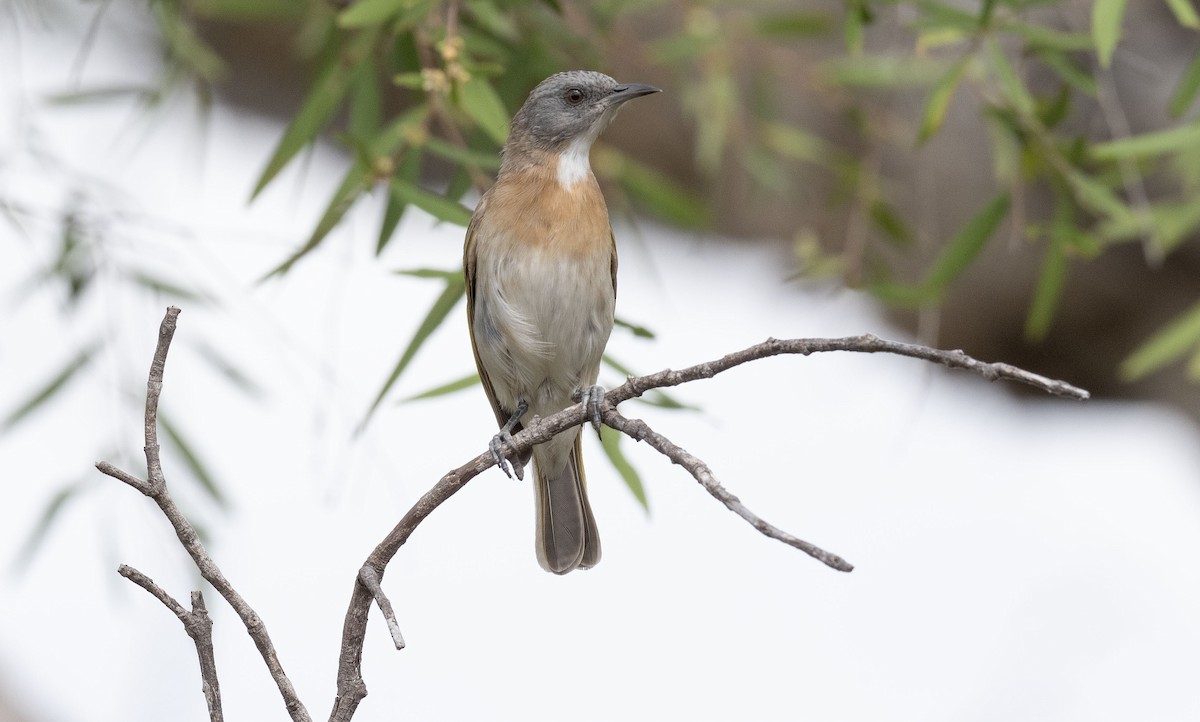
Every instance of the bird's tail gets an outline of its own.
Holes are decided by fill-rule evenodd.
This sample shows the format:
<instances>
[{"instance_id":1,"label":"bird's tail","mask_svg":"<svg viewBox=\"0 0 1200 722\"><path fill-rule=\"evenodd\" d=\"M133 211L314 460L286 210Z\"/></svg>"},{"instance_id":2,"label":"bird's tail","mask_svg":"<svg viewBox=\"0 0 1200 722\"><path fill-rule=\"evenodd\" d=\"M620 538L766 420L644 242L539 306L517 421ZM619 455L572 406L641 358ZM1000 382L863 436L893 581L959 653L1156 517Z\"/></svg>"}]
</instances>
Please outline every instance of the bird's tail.
<instances>
[{"instance_id":1,"label":"bird's tail","mask_svg":"<svg viewBox=\"0 0 1200 722\"><path fill-rule=\"evenodd\" d=\"M587 497L585 476L582 468L580 435L577 430L574 444L566 458L553 452L552 442L534 448L534 467L537 502L536 546L539 564L545 569L556 574L564 574L573 570L590 568L600 561L601 547L594 517Z\"/></svg>"}]
</instances>

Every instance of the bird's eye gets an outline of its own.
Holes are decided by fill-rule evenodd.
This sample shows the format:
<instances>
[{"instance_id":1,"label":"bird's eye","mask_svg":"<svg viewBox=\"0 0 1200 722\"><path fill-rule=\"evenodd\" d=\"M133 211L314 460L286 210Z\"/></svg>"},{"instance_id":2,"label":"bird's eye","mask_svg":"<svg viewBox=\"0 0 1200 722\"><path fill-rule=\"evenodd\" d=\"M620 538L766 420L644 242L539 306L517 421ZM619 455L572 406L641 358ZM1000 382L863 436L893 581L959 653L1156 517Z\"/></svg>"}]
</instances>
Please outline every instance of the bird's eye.
<instances>
[{"instance_id":1,"label":"bird's eye","mask_svg":"<svg viewBox=\"0 0 1200 722\"><path fill-rule=\"evenodd\" d=\"M583 101L585 96L582 90L578 88L570 88L564 93L564 98L568 104L573 106L577 105Z\"/></svg>"}]
</instances>

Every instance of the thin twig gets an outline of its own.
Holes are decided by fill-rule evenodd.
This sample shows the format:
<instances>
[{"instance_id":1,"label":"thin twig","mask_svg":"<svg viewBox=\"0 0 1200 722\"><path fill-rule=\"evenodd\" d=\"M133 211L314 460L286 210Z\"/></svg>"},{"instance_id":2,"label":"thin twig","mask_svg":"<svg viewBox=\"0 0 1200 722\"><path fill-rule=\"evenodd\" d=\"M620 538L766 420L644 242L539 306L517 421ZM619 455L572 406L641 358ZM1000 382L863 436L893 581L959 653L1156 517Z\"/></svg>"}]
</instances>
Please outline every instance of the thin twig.
<instances>
[{"instance_id":1,"label":"thin twig","mask_svg":"<svg viewBox=\"0 0 1200 722\"><path fill-rule=\"evenodd\" d=\"M397 650L403 649L406 645L393 609L389 600L381 588L378 574L370 566L363 566L360 570L360 580L372 595L385 619Z\"/></svg>"},{"instance_id":2,"label":"thin twig","mask_svg":"<svg viewBox=\"0 0 1200 722\"><path fill-rule=\"evenodd\" d=\"M802 551L832 568L844 572L851 572L854 566L839 556L781 530L750 511L737 497L722 486L710 469L704 462L652 429L642 420L626 418L606 403L603 413L604 424L638 441L643 441L688 471L705 490L761 533Z\"/></svg>"},{"instance_id":3,"label":"thin twig","mask_svg":"<svg viewBox=\"0 0 1200 722\"><path fill-rule=\"evenodd\" d=\"M144 424L147 480L144 484L131 475L104 462L96 463L99 470L136 488L155 502L171 524L180 542L192 558L203 578L213 586L238 614L259 651L284 700L289 715L294 722L311 722L311 718L282 667L265 625L257 614L226 579L201 542L194 528L178 508L168 492L161 464L157 434L157 414L167 356L175 330L179 307L169 307L159 329L158 343L154 354L148 379Z\"/></svg>"},{"instance_id":4,"label":"thin twig","mask_svg":"<svg viewBox=\"0 0 1200 722\"><path fill-rule=\"evenodd\" d=\"M884 340L869 334L850 338L769 340L715 360L676 371L667 370L645 376L629 378L624 384L609 391L605 397L606 415L612 415L613 421L658 444L657 448L678 463L684 464L711 494L765 535L796 547L836 569L850 570L851 566L835 554L824 551L766 523L743 506L736 497L720 486L703 462L647 428L644 423L628 420L616 413L616 405L655 389L707 378L753 360L784 354L809 355L813 353L839 351L894 354L940 363L948 367L969 370L991 380L1003 379L1021 382L1053 394L1078 399L1090 398L1086 390L1006 364L981 362L958 350L940 350L918 345ZM424 494L370 554L356 579L344 623L335 702L330 717L331 722L349 722L368 690L361 674L362 652L373 594L362 580L367 569L373 572L372 580L380 582L389 562L425 518L480 473L496 463L488 451L446 474ZM578 404L547 417L533 420L510 441L511 456L517 454L587 420L587 415Z\"/></svg>"},{"instance_id":5,"label":"thin twig","mask_svg":"<svg viewBox=\"0 0 1200 722\"><path fill-rule=\"evenodd\" d=\"M119 568L119 574L146 590L174 613L184 626L186 632L196 646L201 671L203 690L209 714L210 722L223 722L223 714L211 632L213 623L208 615L201 591L192 591L191 596L192 608L190 612L147 576L133 567L122 564Z\"/></svg>"}]
</instances>

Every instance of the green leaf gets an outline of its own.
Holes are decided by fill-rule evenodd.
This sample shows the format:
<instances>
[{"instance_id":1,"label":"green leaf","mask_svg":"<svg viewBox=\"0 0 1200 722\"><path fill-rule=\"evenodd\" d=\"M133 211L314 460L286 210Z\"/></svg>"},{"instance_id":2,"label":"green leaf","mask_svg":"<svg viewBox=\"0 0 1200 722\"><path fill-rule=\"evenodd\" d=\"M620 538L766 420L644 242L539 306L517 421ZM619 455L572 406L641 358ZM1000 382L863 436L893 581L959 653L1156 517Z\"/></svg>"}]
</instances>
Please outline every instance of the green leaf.
<instances>
[{"instance_id":1,"label":"green leaf","mask_svg":"<svg viewBox=\"0 0 1200 722\"><path fill-rule=\"evenodd\" d=\"M458 86L458 105L493 141L502 146L507 139L509 118L508 113L500 97L487 79L479 75L473 75L470 79Z\"/></svg>"},{"instance_id":2,"label":"green leaf","mask_svg":"<svg viewBox=\"0 0 1200 722\"><path fill-rule=\"evenodd\" d=\"M1196 53L1180 80L1170 101L1169 108L1171 116L1177 118L1183 115L1191 105L1200 91L1200 53Z\"/></svg>"},{"instance_id":3,"label":"green leaf","mask_svg":"<svg viewBox=\"0 0 1200 722\"><path fill-rule=\"evenodd\" d=\"M1097 160L1115 160L1125 158L1141 158L1177 152L1200 145L1200 121L1178 127L1095 144L1090 147L1090 155Z\"/></svg>"},{"instance_id":4,"label":"green leaf","mask_svg":"<svg viewBox=\"0 0 1200 722\"><path fill-rule=\"evenodd\" d=\"M1013 107L1020 115L1028 117L1034 113L1036 105L1031 94L1022 82L1008 60L1003 50L995 40L988 39L986 46L992 67L1003 92Z\"/></svg>"},{"instance_id":5,"label":"green leaf","mask_svg":"<svg viewBox=\"0 0 1200 722\"><path fill-rule=\"evenodd\" d=\"M1101 66L1106 68L1110 66L1112 57L1121 34L1121 27L1127 0L1094 0L1092 10L1092 32L1093 40Z\"/></svg>"},{"instance_id":6,"label":"green leaf","mask_svg":"<svg viewBox=\"0 0 1200 722\"><path fill-rule=\"evenodd\" d=\"M1181 26L1194 29L1200 29L1200 17L1192 4L1192 0L1166 0L1168 6L1175 15L1177 20Z\"/></svg>"},{"instance_id":7,"label":"green leaf","mask_svg":"<svg viewBox=\"0 0 1200 722\"><path fill-rule=\"evenodd\" d=\"M373 414L414 357L428 338L442 323L465 294L465 279L461 273L445 278L446 288L435 301L374 400L359 425L357 431L363 430ZM408 275L416 275L415 271Z\"/></svg>"},{"instance_id":8,"label":"green leaf","mask_svg":"<svg viewBox=\"0 0 1200 722\"><path fill-rule=\"evenodd\" d=\"M610 462L626 484L629 489L642 507L649 513L649 507L644 486L636 470L628 460L620 448L620 444L623 434L608 427L601 427L601 441L603 449Z\"/></svg>"},{"instance_id":9,"label":"green leaf","mask_svg":"<svg viewBox=\"0 0 1200 722\"><path fill-rule=\"evenodd\" d=\"M1122 362L1119 368L1119 374L1124 381L1134 381L1139 380L1173 362L1200 346L1200 302L1196 304L1163 327Z\"/></svg>"},{"instance_id":10,"label":"green leaf","mask_svg":"<svg viewBox=\"0 0 1200 722\"><path fill-rule=\"evenodd\" d=\"M848 51L851 56L861 56L864 48L864 26L870 23L873 18L870 10L865 0L849 0L845 3L844 40Z\"/></svg>"},{"instance_id":11,"label":"green leaf","mask_svg":"<svg viewBox=\"0 0 1200 722\"><path fill-rule=\"evenodd\" d=\"M129 85L116 85L106 87L92 88L84 90L51 94L45 97L46 102L56 105L90 104L111 101L127 101L131 99L146 102L160 93L160 89L151 86Z\"/></svg>"},{"instance_id":12,"label":"green leaf","mask_svg":"<svg viewBox=\"0 0 1200 722\"><path fill-rule=\"evenodd\" d=\"M1141 210L1118 220L1107 221L1100 226L1099 235L1106 241L1114 241L1138 239L1153 231L1163 253L1169 253L1200 230L1200 204L1190 199L1182 202L1161 202L1149 206L1149 216Z\"/></svg>"},{"instance_id":13,"label":"green leaf","mask_svg":"<svg viewBox=\"0 0 1200 722\"><path fill-rule=\"evenodd\" d=\"M100 347L100 343L94 342L84 347L44 384L13 410L0 424L0 430L9 430L15 426L54 397L74 376L90 362Z\"/></svg>"},{"instance_id":14,"label":"green leaf","mask_svg":"<svg viewBox=\"0 0 1200 722\"><path fill-rule=\"evenodd\" d=\"M186 301L196 303L204 303L206 299L194 291L150 275L141 270L127 269L122 272L131 282L155 293L167 297L173 301Z\"/></svg>"},{"instance_id":15,"label":"green leaf","mask_svg":"<svg viewBox=\"0 0 1200 722\"><path fill-rule=\"evenodd\" d=\"M440 195L430 192L403 178L393 177L390 184L390 191L399 201L417 206L431 215L440 220L462 226L467 226L473 212L457 202Z\"/></svg>"},{"instance_id":16,"label":"green leaf","mask_svg":"<svg viewBox=\"0 0 1200 722\"><path fill-rule=\"evenodd\" d=\"M11 559L14 571L22 571L28 567L33 557L41 546L53 525L69 502L78 497L79 494L95 486L90 480L80 480L63 487L53 495L42 511L22 545L20 551Z\"/></svg>"},{"instance_id":17,"label":"green leaf","mask_svg":"<svg viewBox=\"0 0 1200 722\"><path fill-rule=\"evenodd\" d=\"M230 383L248 396L254 398L260 398L263 394L262 389L242 371L241 367L228 359L217 349L205 343L194 346L197 353Z\"/></svg>"},{"instance_id":18,"label":"green leaf","mask_svg":"<svg viewBox=\"0 0 1200 722\"><path fill-rule=\"evenodd\" d=\"M395 275L401 275L415 278L426 279L435 279L450 283L463 277L463 271L460 269L451 269L453 270L430 268L418 268L416 269L402 269L395 271Z\"/></svg>"},{"instance_id":19,"label":"green leaf","mask_svg":"<svg viewBox=\"0 0 1200 722\"><path fill-rule=\"evenodd\" d=\"M343 54L334 52L330 56L327 65L284 133L255 186L251 196L253 201L300 150L315 140L318 134L335 113L348 90L354 75L354 69L345 67ZM354 45L360 52L364 51L361 39Z\"/></svg>"},{"instance_id":20,"label":"green leaf","mask_svg":"<svg viewBox=\"0 0 1200 722\"><path fill-rule=\"evenodd\" d=\"M930 85L944 73L945 64L936 60L898 55L866 55L859 57L838 58L822 64L821 71L826 80L837 85L853 88L873 88L891 90L907 87Z\"/></svg>"},{"instance_id":21,"label":"green leaf","mask_svg":"<svg viewBox=\"0 0 1200 722\"><path fill-rule=\"evenodd\" d=\"M382 102L375 64L369 58L361 61L359 71L354 75L351 85L347 129L352 136L359 138L370 138L378 133L382 120Z\"/></svg>"},{"instance_id":22,"label":"green leaf","mask_svg":"<svg viewBox=\"0 0 1200 722\"><path fill-rule=\"evenodd\" d=\"M1012 32L1025 40L1033 48L1050 48L1066 52L1091 50L1095 47L1091 35L1084 33L1066 32L1041 25L1009 21L1002 24L1002 28Z\"/></svg>"},{"instance_id":23,"label":"green leaf","mask_svg":"<svg viewBox=\"0 0 1200 722\"><path fill-rule=\"evenodd\" d=\"M378 25L389 19L408 4L408 0L359 0L338 15L337 21L339 26L346 28L354 28Z\"/></svg>"},{"instance_id":24,"label":"green leaf","mask_svg":"<svg viewBox=\"0 0 1200 722\"><path fill-rule=\"evenodd\" d=\"M1065 251L1070 245L1075 229L1075 217L1074 208L1069 198L1059 196L1056 200L1055 212L1041 270L1026 320L1024 332L1026 339L1033 342L1042 342L1047 335L1060 299L1067 272L1067 262Z\"/></svg>"},{"instance_id":25,"label":"green leaf","mask_svg":"<svg viewBox=\"0 0 1200 722\"><path fill-rule=\"evenodd\" d=\"M495 152L483 152L454 145L435 137L429 137L424 144L424 149L440 157L465 165L473 166L481 169L494 171L499 169L501 163L499 155Z\"/></svg>"},{"instance_id":26,"label":"green leaf","mask_svg":"<svg viewBox=\"0 0 1200 722\"><path fill-rule=\"evenodd\" d=\"M915 239L911 230L892 205L882 200L877 200L871 203L869 211L869 217L873 225L897 246L903 248L910 247Z\"/></svg>"},{"instance_id":27,"label":"green leaf","mask_svg":"<svg viewBox=\"0 0 1200 722\"><path fill-rule=\"evenodd\" d=\"M1035 51L1040 59L1061 78L1073 88L1090 96L1095 97L1098 91L1097 83L1089 72L1078 67L1073 63L1067 53L1051 48L1040 48Z\"/></svg>"},{"instance_id":28,"label":"green leaf","mask_svg":"<svg viewBox=\"0 0 1200 722\"><path fill-rule=\"evenodd\" d=\"M704 227L711 222L711 212L709 206L698 199L688 190L669 177L616 151L606 147L594 149L593 155L596 168L604 175L615 178L628 193L662 218L688 228Z\"/></svg>"},{"instance_id":29,"label":"green leaf","mask_svg":"<svg viewBox=\"0 0 1200 722\"><path fill-rule=\"evenodd\" d=\"M767 123L762 126L762 140L767 147L779 154L795 160L822 165L831 164L836 158L838 151L821 138L813 134L785 124Z\"/></svg>"},{"instance_id":30,"label":"green leaf","mask_svg":"<svg viewBox=\"0 0 1200 722\"><path fill-rule=\"evenodd\" d=\"M784 13L766 15L758 19L756 24L758 33L762 36L787 40L824 36L832 30L834 23L833 18L826 13L805 11L793 11Z\"/></svg>"},{"instance_id":31,"label":"green leaf","mask_svg":"<svg viewBox=\"0 0 1200 722\"><path fill-rule=\"evenodd\" d=\"M192 0L187 7L198 16L227 21L244 22L253 22L269 20L277 21L299 18L306 8L306 0L255 0L251 3L244 0Z\"/></svg>"},{"instance_id":32,"label":"green leaf","mask_svg":"<svg viewBox=\"0 0 1200 722\"><path fill-rule=\"evenodd\" d=\"M351 166L339 187L330 200L316 227L303 246L263 277L266 278L287 273L293 265L315 249L336 226L361 195L371 187L373 178L361 161L356 160Z\"/></svg>"},{"instance_id":33,"label":"green leaf","mask_svg":"<svg viewBox=\"0 0 1200 722\"><path fill-rule=\"evenodd\" d=\"M471 374L435 387L411 396L401 399L401 403L411 401L422 400L451 394L477 385L480 381L478 374L473 371Z\"/></svg>"},{"instance_id":34,"label":"green leaf","mask_svg":"<svg viewBox=\"0 0 1200 722\"><path fill-rule=\"evenodd\" d=\"M937 293L925 284L917 285L886 279L874 281L866 285L866 290L879 300L893 306L909 308L922 306L936 300Z\"/></svg>"},{"instance_id":35,"label":"green leaf","mask_svg":"<svg viewBox=\"0 0 1200 722\"><path fill-rule=\"evenodd\" d=\"M1067 172L1065 178L1079 202L1094 213L1106 216L1116 222L1128 222L1134 219L1134 214L1126 204L1122 202L1112 190L1099 181L1071 167Z\"/></svg>"},{"instance_id":36,"label":"green leaf","mask_svg":"<svg viewBox=\"0 0 1200 722\"><path fill-rule=\"evenodd\" d=\"M160 412L158 419L158 423L171 447L179 454L181 459L213 501L222 509L228 509L230 504L204 463L181 433L168 417Z\"/></svg>"},{"instance_id":37,"label":"green leaf","mask_svg":"<svg viewBox=\"0 0 1200 722\"><path fill-rule=\"evenodd\" d=\"M396 228L409 204L389 191L376 247L376 254L380 255L393 236ZM422 154L416 149L409 149L401 158L394 176L401 178L412 184L416 183L420 175L421 161Z\"/></svg>"},{"instance_id":38,"label":"green leaf","mask_svg":"<svg viewBox=\"0 0 1200 722\"><path fill-rule=\"evenodd\" d=\"M936 260L924 284L930 290L939 295L956 278L963 272L982 250L1002 220L1008 214L1010 198L1008 192L1003 192L995 197L974 216L967 223L942 251Z\"/></svg>"},{"instance_id":39,"label":"green leaf","mask_svg":"<svg viewBox=\"0 0 1200 722\"><path fill-rule=\"evenodd\" d=\"M617 317L614 321L614 327L623 328L633 333L635 337L650 339L655 339L655 334L650 330L643 326L633 324Z\"/></svg>"},{"instance_id":40,"label":"green leaf","mask_svg":"<svg viewBox=\"0 0 1200 722\"><path fill-rule=\"evenodd\" d=\"M918 145L923 144L939 130L944 120L946 112L971 57L967 56L957 62L938 80L931 93L925 107L917 139Z\"/></svg>"}]
</instances>

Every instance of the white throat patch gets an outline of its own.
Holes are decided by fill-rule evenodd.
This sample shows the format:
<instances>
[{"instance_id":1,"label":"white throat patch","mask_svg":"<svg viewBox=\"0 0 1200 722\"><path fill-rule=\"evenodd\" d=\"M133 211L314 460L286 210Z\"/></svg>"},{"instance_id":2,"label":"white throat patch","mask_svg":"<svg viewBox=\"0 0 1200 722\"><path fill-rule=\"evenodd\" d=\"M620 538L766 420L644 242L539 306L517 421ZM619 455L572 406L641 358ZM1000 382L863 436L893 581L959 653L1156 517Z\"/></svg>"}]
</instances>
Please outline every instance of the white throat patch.
<instances>
[{"instance_id":1,"label":"white throat patch","mask_svg":"<svg viewBox=\"0 0 1200 722\"><path fill-rule=\"evenodd\" d=\"M569 189L577 183L587 178L591 171L590 167L589 154L593 139L586 136L581 136L574 139L559 156L557 168L557 180L562 188Z\"/></svg>"}]
</instances>

